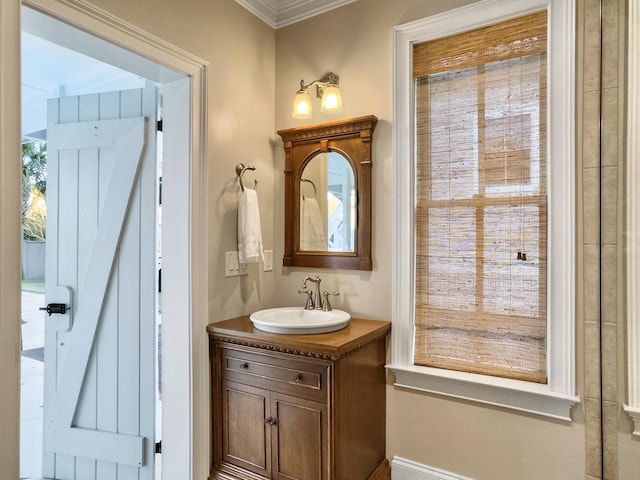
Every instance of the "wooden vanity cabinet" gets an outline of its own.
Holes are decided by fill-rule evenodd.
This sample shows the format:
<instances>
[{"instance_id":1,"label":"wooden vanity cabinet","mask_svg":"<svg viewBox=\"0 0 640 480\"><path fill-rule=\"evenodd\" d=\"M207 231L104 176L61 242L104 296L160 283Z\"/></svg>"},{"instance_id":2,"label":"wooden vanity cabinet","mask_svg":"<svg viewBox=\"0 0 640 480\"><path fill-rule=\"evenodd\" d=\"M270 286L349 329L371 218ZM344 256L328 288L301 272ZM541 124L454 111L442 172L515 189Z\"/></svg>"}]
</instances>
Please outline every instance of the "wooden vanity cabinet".
<instances>
[{"instance_id":1,"label":"wooden vanity cabinet","mask_svg":"<svg viewBox=\"0 0 640 480\"><path fill-rule=\"evenodd\" d=\"M282 335L263 332L254 328L248 316L208 325L212 381L212 468L209 480L381 480L390 478L389 466L385 458L385 374L386 344L390 326L389 322L353 319L345 329L327 334L303 335Z\"/></svg>"}]
</instances>

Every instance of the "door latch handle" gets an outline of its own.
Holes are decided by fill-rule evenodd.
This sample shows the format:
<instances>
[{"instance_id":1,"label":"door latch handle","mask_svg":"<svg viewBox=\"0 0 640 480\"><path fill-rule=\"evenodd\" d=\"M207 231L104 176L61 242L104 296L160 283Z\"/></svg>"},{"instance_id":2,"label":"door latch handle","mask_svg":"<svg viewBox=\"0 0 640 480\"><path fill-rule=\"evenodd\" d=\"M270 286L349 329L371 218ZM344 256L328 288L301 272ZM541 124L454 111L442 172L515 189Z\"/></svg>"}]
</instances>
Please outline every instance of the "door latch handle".
<instances>
[{"instance_id":1,"label":"door latch handle","mask_svg":"<svg viewBox=\"0 0 640 480\"><path fill-rule=\"evenodd\" d=\"M51 303L44 307L40 307L39 310L47 312L50 317L53 314L66 314L69 308L66 304L58 303Z\"/></svg>"},{"instance_id":2,"label":"door latch handle","mask_svg":"<svg viewBox=\"0 0 640 480\"><path fill-rule=\"evenodd\" d=\"M48 304L45 307L41 307L40 310L46 311L49 316L47 319L48 326L59 332L70 331L73 324L73 309L74 299L73 291L70 287L62 285L48 285L46 289L47 293L45 300ZM48 303L53 299L56 303ZM55 313L55 316L51 316Z\"/></svg>"}]
</instances>

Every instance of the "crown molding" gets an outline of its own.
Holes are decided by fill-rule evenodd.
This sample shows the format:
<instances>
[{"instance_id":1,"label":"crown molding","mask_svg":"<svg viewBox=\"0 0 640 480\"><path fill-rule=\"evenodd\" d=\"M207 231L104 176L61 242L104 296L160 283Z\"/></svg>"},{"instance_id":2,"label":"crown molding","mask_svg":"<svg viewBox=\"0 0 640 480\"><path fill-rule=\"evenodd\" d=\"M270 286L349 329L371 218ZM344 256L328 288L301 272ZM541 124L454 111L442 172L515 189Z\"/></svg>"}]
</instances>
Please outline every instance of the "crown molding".
<instances>
[{"instance_id":1,"label":"crown molding","mask_svg":"<svg viewBox=\"0 0 640 480\"><path fill-rule=\"evenodd\" d=\"M234 0L273 28L277 29L312 17L354 2L358 0L252 0Z\"/></svg>"}]
</instances>

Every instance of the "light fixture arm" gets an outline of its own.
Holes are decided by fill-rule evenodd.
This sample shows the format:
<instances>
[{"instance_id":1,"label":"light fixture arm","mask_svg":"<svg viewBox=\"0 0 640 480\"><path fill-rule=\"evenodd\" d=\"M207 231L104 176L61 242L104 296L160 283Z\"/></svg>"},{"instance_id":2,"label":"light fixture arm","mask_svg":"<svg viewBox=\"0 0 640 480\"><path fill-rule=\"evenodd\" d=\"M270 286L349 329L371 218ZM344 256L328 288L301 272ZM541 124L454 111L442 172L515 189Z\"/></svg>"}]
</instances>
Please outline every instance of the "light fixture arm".
<instances>
[{"instance_id":1,"label":"light fixture arm","mask_svg":"<svg viewBox=\"0 0 640 480\"><path fill-rule=\"evenodd\" d=\"M319 84L323 86L332 85L339 86L339 76L332 72L328 72L319 79L317 79L305 85L303 79L301 79L300 84L300 91L307 90L311 86L315 84Z\"/></svg>"}]
</instances>

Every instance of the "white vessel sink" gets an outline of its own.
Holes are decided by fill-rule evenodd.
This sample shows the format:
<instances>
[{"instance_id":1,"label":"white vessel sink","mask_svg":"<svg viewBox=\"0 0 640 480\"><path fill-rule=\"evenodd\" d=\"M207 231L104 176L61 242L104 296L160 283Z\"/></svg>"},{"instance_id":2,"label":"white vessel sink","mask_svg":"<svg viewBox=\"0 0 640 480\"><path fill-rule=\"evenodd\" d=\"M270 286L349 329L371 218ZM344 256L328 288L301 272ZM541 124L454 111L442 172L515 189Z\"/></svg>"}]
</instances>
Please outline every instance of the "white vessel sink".
<instances>
[{"instance_id":1,"label":"white vessel sink","mask_svg":"<svg viewBox=\"0 0 640 480\"><path fill-rule=\"evenodd\" d=\"M336 331L346 327L350 319L350 314L340 310L325 311L319 310L307 310L302 307L281 307L257 311L251 314L250 319L256 328L260 330L272 333L287 334L309 334L324 333Z\"/></svg>"}]
</instances>

